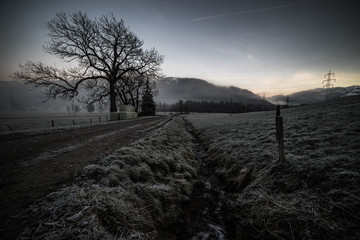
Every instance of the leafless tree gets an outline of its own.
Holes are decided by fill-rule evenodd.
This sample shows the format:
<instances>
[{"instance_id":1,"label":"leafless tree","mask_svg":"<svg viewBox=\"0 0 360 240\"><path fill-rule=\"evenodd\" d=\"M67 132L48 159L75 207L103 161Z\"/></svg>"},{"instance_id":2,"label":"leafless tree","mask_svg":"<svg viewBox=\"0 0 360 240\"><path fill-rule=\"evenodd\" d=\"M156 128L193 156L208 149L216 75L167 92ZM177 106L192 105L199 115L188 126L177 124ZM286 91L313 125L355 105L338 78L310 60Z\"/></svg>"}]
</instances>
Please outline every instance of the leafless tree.
<instances>
[{"instance_id":1,"label":"leafless tree","mask_svg":"<svg viewBox=\"0 0 360 240\"><path fill-rule=\"evenodd\" d=\"M145 86L146 81L150 79L146 78L137 74L129 73L124 79L124 81L118 82L116 86L116 90L118 94L120 102L126 104L130 104L134 106L135 107L135 111L138 112L140 99L142 90ZM156 85L154 81L152 81L152 88L154 92L156 89Z\"/></svg>"},{"instance_id":2,"label":"leafless tree","mask_svg":"<svg viewBox=\"0 0 360 240\"><path fill-rule=\"evenodd\" d=\"M70 14L61 12L48 22L49 39L43 48L45 52L56 56L68 63L78 62L76 64L63 69L29 61L20 66L20 70L14 73L11 77L21 79L23 83L32 85L36 87L46 87L48 98L55 98L59 96L71 99L82 93L86 93L83 97L87 105L97 102L110 105L110 112L117 112L117 100L126 103L125 99L129 99L129 94L138 87L138 81L133 81L135 76L138 79L153 79L158 77L160 73L160 67L164 58L154 49L144 50L142 41L125 25L123 20L118 20L111 14L93 20L88 17L86 13L78 12Z\"/></svg>"}]
</instances>

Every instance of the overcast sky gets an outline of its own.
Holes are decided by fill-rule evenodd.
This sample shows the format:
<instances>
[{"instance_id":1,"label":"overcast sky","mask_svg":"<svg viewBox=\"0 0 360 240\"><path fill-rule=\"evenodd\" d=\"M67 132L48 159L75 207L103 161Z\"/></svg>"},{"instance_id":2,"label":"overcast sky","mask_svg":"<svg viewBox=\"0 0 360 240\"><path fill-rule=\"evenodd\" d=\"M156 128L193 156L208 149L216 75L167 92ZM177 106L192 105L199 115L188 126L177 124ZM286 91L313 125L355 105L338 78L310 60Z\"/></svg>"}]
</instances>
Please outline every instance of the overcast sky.
<instances>
[{"instance_id":1,"label":"overcast sky","mask_svg":"<svg viewBox=\"0 0 360 240\"><path fill-rule=\"evenodd\" d=\"M308 1L294 0L178 0L108 0L96 1L74 0L69 1L31 0L24 1L16 0L2 2L0 16L1 31L0 40L0 80L9 80L7 76L16 70L19 63L23 63L27 60L40 61L50 64L60 64L56 58L43 53L42 47L46 40L46 22L59 11L72 12L80 10L86 12L93 18L112 12L117 18L122 18L131 29L145 44L145 49L154 47L166 57L162 67L164 75L175 77L191 77L200 78L219 85L227 86L231 85L248 89L256 93L271 95L281 93L289 93L313 88L322 87L323 76L331 69L337 79L336 86L360 85L360 5L358 0L312 0Z\"/></svg>"}]
</instances>

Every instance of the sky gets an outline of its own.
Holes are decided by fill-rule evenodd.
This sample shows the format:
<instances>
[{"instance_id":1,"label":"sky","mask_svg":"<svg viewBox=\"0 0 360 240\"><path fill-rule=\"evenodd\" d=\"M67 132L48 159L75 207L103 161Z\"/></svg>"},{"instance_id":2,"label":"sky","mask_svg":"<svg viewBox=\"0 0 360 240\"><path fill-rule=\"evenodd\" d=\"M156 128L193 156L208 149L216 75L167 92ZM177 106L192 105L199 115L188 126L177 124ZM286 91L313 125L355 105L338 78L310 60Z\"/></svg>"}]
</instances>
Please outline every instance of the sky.
<instances>
[{"instance_id":1,"label":"sky","mask_svg":"<svg viewBox=\"0 0 360 240\"><path fill-rule=\"evenodd\" d=\"M323 87L324 73L335 72L336 86L360 85L360 5L358 0L224 0L107 0L100 1L70 0L57 1L45 0L4 0L0 11L0 80L9 80L8 75L18 70L18 65L28 60L36 62L41 61L50 65L61 66L65 64L55 57L43 52L42 47L48 41L46 23L60 11L69 13L81 10L94 19L111 12L119 19L123 19L126 25L143 41L146 49L154 48L165 57L161 72L167 77L180 77L199 78L221 86L234 86L246 89L261 95L287 94L308 89Z\"/></svg>"}]
</instances>

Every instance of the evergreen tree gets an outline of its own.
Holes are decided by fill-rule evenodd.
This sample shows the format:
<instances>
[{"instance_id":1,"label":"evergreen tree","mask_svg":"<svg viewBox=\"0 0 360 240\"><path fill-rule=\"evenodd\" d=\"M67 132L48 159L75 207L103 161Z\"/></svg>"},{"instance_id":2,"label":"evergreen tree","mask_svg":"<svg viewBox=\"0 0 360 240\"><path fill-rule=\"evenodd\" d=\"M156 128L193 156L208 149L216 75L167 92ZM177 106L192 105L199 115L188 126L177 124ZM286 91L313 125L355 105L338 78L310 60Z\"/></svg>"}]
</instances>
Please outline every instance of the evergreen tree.
<instances>
[{"instance_id":1,"label":"evergreen tree","mask_svg":"<svg viewBox=\"0 0 360 240\"><path fill-rule=\"evenodd\" d=\"M150 81L148 80L146 80L142 96L142 102L143 106L145 104L155 104L154 100L153 99L153 94L152 89L150 83Z\"/></svg>"},{"instance_id":2,"label":"evergreen tree","mask_svg":"<svg viewBox=\"0 0 360 240\"><path fill-rule=\"evenodd\" d=\"M149 80L146 80L142 96L142 111L141 115L155 115L155 103L153 99L153 93L151 85Z\"/></svg>"}]
</instances>

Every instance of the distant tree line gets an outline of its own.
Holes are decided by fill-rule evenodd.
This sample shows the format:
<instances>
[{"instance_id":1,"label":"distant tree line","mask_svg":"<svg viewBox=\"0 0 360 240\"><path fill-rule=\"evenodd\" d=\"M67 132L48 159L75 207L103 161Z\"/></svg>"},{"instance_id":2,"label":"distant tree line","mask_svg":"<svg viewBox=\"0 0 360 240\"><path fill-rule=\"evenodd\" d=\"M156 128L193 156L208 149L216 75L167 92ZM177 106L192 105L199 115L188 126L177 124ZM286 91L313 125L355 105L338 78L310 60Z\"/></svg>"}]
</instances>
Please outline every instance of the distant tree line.
<instances>
[{"instance_id":1,"label":"distant tree line","mask_svg":"<svg viewBox=\"0 0 360 240\"><path fill-rule=\"evenodd\" d=\"M226 102L222 101L218 102L210 101L211 102L205 101L191 101L189 100L187 101L180 100L176 103L171 104L163 103L159 103L157 107L157 111L164 112L172 112L187 113L191 112L210 113L239 113L261 111L265 111L274 110L276 106L269 104L268 105L262 104L243 104L239 102Z\"/></svg>"}]
</instances>

